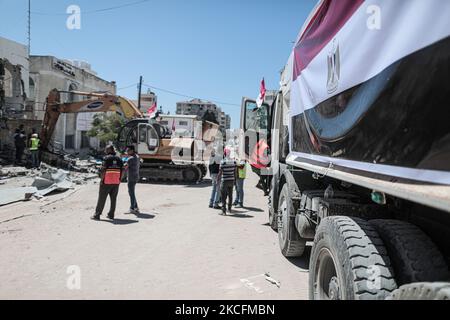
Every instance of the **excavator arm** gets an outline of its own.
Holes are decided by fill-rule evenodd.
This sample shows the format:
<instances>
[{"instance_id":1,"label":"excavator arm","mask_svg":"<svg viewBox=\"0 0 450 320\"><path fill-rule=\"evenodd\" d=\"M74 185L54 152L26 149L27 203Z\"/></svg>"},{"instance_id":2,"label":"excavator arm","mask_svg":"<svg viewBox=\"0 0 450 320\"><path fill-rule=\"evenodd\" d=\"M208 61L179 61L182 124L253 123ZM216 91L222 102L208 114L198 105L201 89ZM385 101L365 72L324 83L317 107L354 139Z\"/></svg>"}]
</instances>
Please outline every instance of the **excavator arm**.
<instances>
[{"instance_id":1,"label":"excavator arm","mask_svg":"<svg viewBox=\"0 0 450 320\"><path fill-rule=\"evenodd\" d=\"M116 112L126 119L144 118L144 114L130 101L125 98L119 96L108 94L90 93L74 91L60 91L54 88L48 95L46 103L46 110L41 131L41 148L46 151L61 113L101 112ZM67 93L86 98L82 101L61 103L61 93Z\"/></svg>"}]
</instances>

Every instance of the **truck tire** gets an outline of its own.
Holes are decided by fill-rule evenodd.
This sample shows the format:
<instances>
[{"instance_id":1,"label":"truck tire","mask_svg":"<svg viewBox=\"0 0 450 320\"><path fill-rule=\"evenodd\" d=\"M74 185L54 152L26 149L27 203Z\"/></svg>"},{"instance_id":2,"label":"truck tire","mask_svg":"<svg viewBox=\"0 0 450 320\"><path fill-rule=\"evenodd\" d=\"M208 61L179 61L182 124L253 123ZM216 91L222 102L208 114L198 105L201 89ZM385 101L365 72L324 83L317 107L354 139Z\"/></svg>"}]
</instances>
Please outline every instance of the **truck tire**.
<instances>
[{"instance_id":1,"label":"truck tire","mask_svg":"<svg viewBox=\"0 0 450 320\"><path fill-rule=\"evenodd\" d=\"M269 224L271 228L275 231L278 231L278 219L277 212L276 214L272 208L269 208Z\"/></svg>"},{"instance_id":2,"label":"truck tire","mask_svg":"<svg viewBox=\"0 0 450 320\"><path fill-rule=\"evenodd\" d=\"M309 294L311 300L383 300L391 294L397 287L386 250L381 239L375 229L366 221L361 219L342 216L334 216L323 219L317 229L310 260Z\"/></svg>"},{"instance_id":3,"label":"truck tire","mask_svg":"<svg viewBox=\"0 0 450 320\"><path fill-rule=\"evenodd\" d=\"M384 243L391 260L394 271L397 284L402 285L417 282L449 281L449 274L448 267L442 254L427 235L421 229L414 225L407 222L395 220L372 220L370 222L378 232Z\"/></svg>"},{"instance_id":4,"label":"truck tire","mask_svg":"<svg viewBox=\"0 0 450 320\"><path fill-rule=\"evenodd\" d=\"M403 286L393 292L386 300L450 300L450 283L435 282L437 283L414 283Z\"/></svg>"},{"instance_id":5,"label":"truck tire","mask_svg":"<svg viewBox=\"0 0 450 320\"><path fill-rule=\"evenodd\" d=\"M277 220L278 224L277 228L278 232L279 243L282 254L286 257L298 257L302 255L305 249L306 244L306 240L301 238L295 228L295 217L294 206L290 195L289 188L288 184L285 184L282 189L279 199L279 206L278 204L279 215Z\"/></svg>"}]
</instances>

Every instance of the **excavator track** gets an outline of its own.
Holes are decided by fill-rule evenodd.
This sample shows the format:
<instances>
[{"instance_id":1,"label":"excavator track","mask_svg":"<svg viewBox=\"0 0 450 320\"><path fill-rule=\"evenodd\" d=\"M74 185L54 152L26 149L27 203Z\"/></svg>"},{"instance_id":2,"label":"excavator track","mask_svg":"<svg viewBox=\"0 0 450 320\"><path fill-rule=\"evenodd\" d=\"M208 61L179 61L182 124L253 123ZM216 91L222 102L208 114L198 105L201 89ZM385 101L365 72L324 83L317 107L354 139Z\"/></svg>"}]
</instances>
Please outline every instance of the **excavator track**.
<instances>
[{"instance_id":1,"label":"excavator track","mask_svg":"<svg viewBox=\"0 0 450 320\"><path fill-rule=\"evenodd\" d=\"M180 165L160 163L145 163L141 165L140 173L142 179L148 182L159 182L182 183L196 183L202 180L205 175L206 169L205 165Z\"/></svg>"}]
</instances>

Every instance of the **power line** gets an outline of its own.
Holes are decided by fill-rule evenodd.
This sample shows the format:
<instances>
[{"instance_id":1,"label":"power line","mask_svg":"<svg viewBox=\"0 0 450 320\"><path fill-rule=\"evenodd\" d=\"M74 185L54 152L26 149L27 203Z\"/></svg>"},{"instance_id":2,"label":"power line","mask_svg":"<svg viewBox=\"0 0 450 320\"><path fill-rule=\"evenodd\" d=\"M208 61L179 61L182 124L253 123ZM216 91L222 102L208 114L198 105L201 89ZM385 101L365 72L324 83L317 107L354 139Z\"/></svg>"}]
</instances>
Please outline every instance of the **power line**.
<instances>
[{"instance_id":1,"label":"power line","mask_svg":"<svg viewBox=\"0 0 450 320\"><path fill-rule=\"evenodd\" d=\"M219 101L211 99L206 99L192 96L180 93L165 89L156 87L152 85L144 84L143 85L151 89L155 89L163 92L178 96L187 98L194 99L207 100L215 103L221 105L236 106L240 107L240 105L226 102Z\"/></svg>"},{"instance_id":2,"label":"power line","mask_svg":"<svg viewBox=\"0 0 450 320\"><path fill-rule=\"evenodd\" d=\"M127 86L123 87L117 89L117 91L119 91L131 88L132 87L134 87L138 85L137 83L134 83Z\"/></svg>"},{"instance_id":3,"label":"power line","mask_svg":"<svg viewBox=\"0 0 450 320\"><path fill-rule=\"evenodd\" d=\"M152 0L140 0L142 1L137 1L130 3L104 8L88 11L82 11L82 14L90 14L97 13L114 10L126 7L132 6L151 1ZM52 13L38 12L32 11L31 14L42 15L50 16L53 15L67 15L67 13Z\"/></svg>"}]
</instances>

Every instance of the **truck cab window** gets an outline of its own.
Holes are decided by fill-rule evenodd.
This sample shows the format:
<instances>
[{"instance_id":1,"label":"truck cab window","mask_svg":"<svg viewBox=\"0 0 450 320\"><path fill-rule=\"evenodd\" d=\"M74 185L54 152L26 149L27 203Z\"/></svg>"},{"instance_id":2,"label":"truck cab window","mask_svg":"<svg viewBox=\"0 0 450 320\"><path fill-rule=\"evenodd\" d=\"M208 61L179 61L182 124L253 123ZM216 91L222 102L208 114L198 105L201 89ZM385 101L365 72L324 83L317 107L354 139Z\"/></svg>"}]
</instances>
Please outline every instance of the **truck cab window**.
<instances>
[{"instance_id":1,"label":"truck cab window","mask_svg":"<svg viewBox=\"0 0 450 320\"><path fill-rule=\"evenodd\" d=\"M247 101L246 104L245 130L252 130L259 131L268 129L268 106L264 103L259 109L254 101Z\"/></svg>"}]
</instances>

